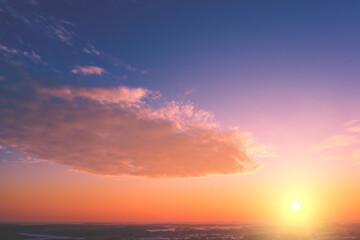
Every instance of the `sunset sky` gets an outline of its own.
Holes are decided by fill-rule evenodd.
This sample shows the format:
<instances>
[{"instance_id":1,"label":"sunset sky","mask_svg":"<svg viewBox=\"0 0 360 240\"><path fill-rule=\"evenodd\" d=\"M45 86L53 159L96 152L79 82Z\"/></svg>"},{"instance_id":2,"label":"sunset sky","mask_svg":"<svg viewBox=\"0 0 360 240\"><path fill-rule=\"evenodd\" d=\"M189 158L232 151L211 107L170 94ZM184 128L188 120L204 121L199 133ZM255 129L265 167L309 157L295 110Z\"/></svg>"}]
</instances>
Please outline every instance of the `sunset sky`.
<instances>
[{"instance_id":1,"label":"sunset sky","mask_svg":"<svg viewBox=\"0 0 360 240\"><path fill-rule=\"evenodd\" d=\"M331 222L360 222L360 1L245 1L225 0L167 1L163 0L103 1L46 1L34 0L22 1L0 0L0 222L226 222L277 223L304 221L308 223ZM296 213L290 206L295 200L302 206Z\"/></svg>"}]
</instances>

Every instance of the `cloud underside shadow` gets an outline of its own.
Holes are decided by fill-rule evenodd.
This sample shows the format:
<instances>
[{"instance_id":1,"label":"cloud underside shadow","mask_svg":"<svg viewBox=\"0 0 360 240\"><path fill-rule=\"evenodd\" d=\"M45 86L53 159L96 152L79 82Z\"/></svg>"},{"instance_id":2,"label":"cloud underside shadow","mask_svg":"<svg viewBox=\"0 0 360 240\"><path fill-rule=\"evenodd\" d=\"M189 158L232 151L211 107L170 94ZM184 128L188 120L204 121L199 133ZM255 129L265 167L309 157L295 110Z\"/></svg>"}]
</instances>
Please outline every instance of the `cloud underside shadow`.
<instances>
[{"instance_id":1,"label":"cloud underside shadow","mask_svg":"<svg viewBox=\"0 0 360 240\"><path fill-rule=\"evenodd\" d=\"M0 143L16 149L21 152L39 159L71 166L72 170L103 175L148 177L153 178L184 178L247 173L256 171L262 166L247 154L252 151L246 147L244 135L235 130L222 130L211 121L211 114L204 111L195 111L193 105L170 102L159 108L155 109L145 102L144 98L151 98L154 94L148 89L121 87L117 88L79 88L45 89L39 88L35 90L35 98L22 100L11 98L2 99L5 103L0 110L1 117ZM105 97L114 95L118 97Z\"/></svg>"}]
</instances>

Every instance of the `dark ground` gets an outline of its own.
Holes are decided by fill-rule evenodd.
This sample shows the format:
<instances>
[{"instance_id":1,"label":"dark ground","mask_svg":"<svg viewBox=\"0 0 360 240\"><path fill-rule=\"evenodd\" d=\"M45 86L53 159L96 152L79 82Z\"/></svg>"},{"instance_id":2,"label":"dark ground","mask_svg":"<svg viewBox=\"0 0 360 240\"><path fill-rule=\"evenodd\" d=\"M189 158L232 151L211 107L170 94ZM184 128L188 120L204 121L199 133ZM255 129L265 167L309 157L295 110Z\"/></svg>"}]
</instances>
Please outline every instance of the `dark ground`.
<instances>
[{"instance_id":1,"label":"dark ground","mask_svg":"<svg viewBox=\"0 0 360 240\"><path fill-rule=\"evenodd\" d=\"M32 239L32 237L22 235L19 233L38 234L46 234L58 236L66 236L72 238L62 238L66 239L108 240L125 239L131 239L154 240L158 239L165 240L171 240L220 239L264 240L360 240L360 225L333 225L322 228L310 234L281 234L271 231L269 227L254 225L238 225L228 224L224 225L214 224L165 224L141 225L131 224L127 225L123 224L35 224L31 225L27 224L0 224L0 240L19 240ZM34 238L37 239L51 239L49 238Z\"/></svg>"}]
</instances>

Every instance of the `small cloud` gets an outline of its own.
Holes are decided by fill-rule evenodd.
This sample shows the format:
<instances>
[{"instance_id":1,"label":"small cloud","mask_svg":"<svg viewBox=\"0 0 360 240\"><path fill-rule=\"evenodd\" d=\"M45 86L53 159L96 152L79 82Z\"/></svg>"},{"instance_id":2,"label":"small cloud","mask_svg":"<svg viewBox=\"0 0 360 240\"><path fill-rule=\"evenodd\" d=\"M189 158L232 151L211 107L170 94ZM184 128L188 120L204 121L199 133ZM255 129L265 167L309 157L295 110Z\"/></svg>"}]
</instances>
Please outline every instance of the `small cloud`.
<instances>
[{"instance_id":1,"label":"small cloud","mask_svg":"<svg viewBox=\"0 0 360 240\"><path fill-rule=\"evenodd\" d=\"M106 71L103 68L95 66L76 66L71 72L75 74L93 75L101 75Z\"/></svg>"},{"instance_id":2,"label":"small cloud","mask_svg":"<svg viewBox=\"0 0 360 240\"><path fill-rule=\"evenodd\" d=\"M34 164L38 163L45 162L44 160L37 159L30 156L26 156L26 158L19 159L21 163L30 164Z\"/></svg>"},{"instance_id":3,"label":"small cloud","mask_svg":"<svg viewBox=\"0 0 360 240\"><path fill-rule=\"evenodd\" d=\"M83 48L82 51L88 54L102 55L101 54L101 52L96 49L93 45L89 44L87 44L87 47Z\"/></svg>"},{"instance_id":4,"label":"small cloud","mask_svg":"<svg viewBox=\"0 0 360 240\"><path fill-rule=\"evenodd\" d=\"M6 53L17 54L21 54L22 52L22 55L36 61L41 61L41 57L32 50L30 52L26 51L23 52L16 49L13 49L1 44L0 45L0 51L2 51Z\"/></svg>"},{"instance_id":5,"label":"small cloud","mask_svg":"<svg viewBox=\"0 0 360 240\"><path fill-rule=\"evenodd\" d=\"M144 75L148 73L148 71L146 70L141 70L140 73Z\"/></svg>"},{"instance_id":6,"label":"small cloud","mask_svg":"<svg viewBox=\"0 0 360 240\"><path fill-rule=\"evenodd\" d=\"M5 77L0 75L0 81L4 81L5 79Z\"/></svg>"},{"instance_id":7,"label":"small cloud","mask_svg":"<svg viewBox=\"0 0 360 240\"><path fill-rule=\"evenodd\" d=\"M8 147L1 145L0 146L0 150L6 149Z\"/></svg>"},{"instance_id":8,"label":"small cloud","mask_svg":"<svg viewBox=\"0 0 360 240\"><path fill-rule=\"evenodd\" d=\"M1 44L0 45L0 50L5 52L14 54L18 54L18 50L9 48L8 47Z\"/></svg>"},{"instance_id":9,"label":"small cloud","mask_svg":"<svg viewBox=\"0 0 360 240\"><path fill-rule=\"evenodd\" d=\"M312 151L316 151L325 149L330 148L342 146L347 146L357 142L357 138L353 136L347 135L335 135L325 140L322 144L314 145L311 148Z\"/></svg>"},{"instance_id":10,"label":"small cloud","mask_svg":"<svg viewBox=\"0 0 360 240\"><path fill-rule=\"evenodd\" d=\"M36 90L40 93L55 96L67 100L72 100L75 98L79 97L92 100L97 101L103 104L116 103L140 103L142 99L151 94L151 91L143 88L130 88L123 86L122 87L104 88L96 87L98 88L85 88L65 87L53 89L45 88L39 88Z\"/></svg>"},{"instance_id":11,"label":"small cloud","mask_svg":"<svg viewBox=\"0 0 360 240\"><path fill-rule=\"evenodd\" d=\"M121 60L117 58L110 55L111 56L108 56L110 63L114 65L116 67L118 67L123 64Z\"/></svg>"},{"instance_id":12,"label":"small cloud","mask_svg":"<svg viewBox=\"0 0 360 240\"><path fill-rule=\"evenodd\" d=\"M188 96L195 92L195 89L187 89L184 93L185 96Z\"/></svg>"},{"instance_id":13,"label":"small cloud","mask_svg":"<svg viewBox=\"0 0 360 240\"><path fill-rule=\"evenodd\" d=\"M124 66L126 70L127 69L129 71L130 71L134 72L138 70L133 66L129 64L127 64Z\"/></svg>"},{"instance_id":14,"label":"small cloud","mask_svg":"<svg viewBox=\"0 0 360 240\"><path fill-rule=\"evenodd\" d=\"M48 27L50 33L56 37L61 41L65 43L71 44L70 43L70 42L74 35L74 33L68 30L62 25L59 23L56 24L47 26L47 29Z\"/></svg>"},{"instance_id":15,"label":"small cloud","mask_svg":"<svg viewBox=\"0 0 360 240\"><path fill-rule=\"evenodd\" d=\"M125 75L118 77L120 80L125 80L129 77L126 75Z\"/></svg>"},{"instance_id":16,"label":"small cloud","mask_svg":"<svg viewBox=\"0 0 360 240\"><path fill-rule=\"evenodd\" d=\"M26 51L22 54L24 54L24 56L28 57L36 61L41 61L41 57L33 51L29 52Z\"/></svg>"}]
</instances>

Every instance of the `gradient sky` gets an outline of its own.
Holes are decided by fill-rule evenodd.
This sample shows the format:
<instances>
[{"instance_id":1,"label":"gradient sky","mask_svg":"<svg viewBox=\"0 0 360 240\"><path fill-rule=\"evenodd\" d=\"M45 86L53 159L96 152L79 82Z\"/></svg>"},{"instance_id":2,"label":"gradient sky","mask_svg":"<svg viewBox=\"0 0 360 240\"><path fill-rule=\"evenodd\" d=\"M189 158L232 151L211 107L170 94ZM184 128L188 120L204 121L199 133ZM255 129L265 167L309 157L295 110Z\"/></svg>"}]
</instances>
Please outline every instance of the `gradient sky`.
<instances>
[{"instance_id":1,"label":"gradient sky","mask_svg":"<svg viewBox=\"0 0 360 240\"><path fill-rule=\"evenodd\" d=\"M304 219L331 222L360 222L360 1L133 1L6 1L0 0L0 222L266 222L283 221L291 216L287 209L293 200L302 203Z\"/></svg>"}]
</instances>

